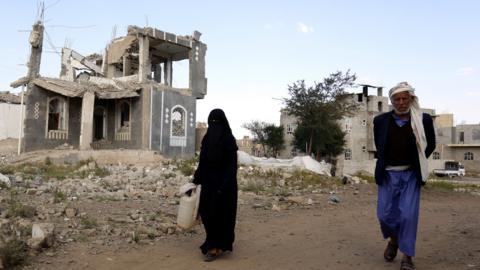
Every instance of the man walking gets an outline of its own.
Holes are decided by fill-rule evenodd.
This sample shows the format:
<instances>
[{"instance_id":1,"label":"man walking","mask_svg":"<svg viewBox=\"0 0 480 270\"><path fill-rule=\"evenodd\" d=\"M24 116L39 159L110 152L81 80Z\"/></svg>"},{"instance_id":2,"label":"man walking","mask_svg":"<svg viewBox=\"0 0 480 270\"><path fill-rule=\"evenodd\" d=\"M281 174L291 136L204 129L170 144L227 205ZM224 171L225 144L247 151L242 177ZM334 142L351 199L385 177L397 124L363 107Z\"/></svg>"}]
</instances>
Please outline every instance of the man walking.
<instances>
[{"instance_id":1,"label":"man walking","mask_svg":"<svg viewBox=\"0 0 480 270\"><path fill-rule=\"evenodd\" d=\"M395 110L374 117L374 137L376 149L377 161L375 171L375 179L378 186L378 195L377 216L379 220L382 233L385 239L390 238L384 253L384 258L388 261L394 261L398 248L404 254L401 264L401 270L411 270L415 269L412 258L415 254L415 247L419 212L420 194L420 189L428 177L427 159L435 149L435 133L431 116L421 112L415 90L407 82L401 82L389 90L389 97Z\"/></svg>"}]
</instances>

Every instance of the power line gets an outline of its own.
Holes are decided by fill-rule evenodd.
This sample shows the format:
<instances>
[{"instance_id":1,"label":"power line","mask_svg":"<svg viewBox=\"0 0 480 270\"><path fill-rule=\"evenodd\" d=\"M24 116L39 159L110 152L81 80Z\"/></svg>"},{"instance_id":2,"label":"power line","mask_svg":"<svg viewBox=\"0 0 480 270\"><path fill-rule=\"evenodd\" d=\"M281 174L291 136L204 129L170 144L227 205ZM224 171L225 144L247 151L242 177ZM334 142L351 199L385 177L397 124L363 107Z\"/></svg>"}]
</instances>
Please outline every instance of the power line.
<instances>
[{"instance_id":1,"label":"power line","mask_svg":"<svg viewBox=\"0 0 480 270\"><path fill-rule=\"evenodd\" d=\"M55 52L61 57L61 55L56 49L56 47L52 41L47 31L46 30L45 28L44 31L44 32L47 38L47 42L48 42L52 50Z\"/></svg>"},{"instance_id":2,"label":"power line","mask_svg":"<svg viewBox=\"0 0 480 270\"><path fill-rule=\"evenodd\" d=\"M60 0L58 0L52 4L48 5L45 9L46 10L56 5L60 2L62 1Z\"/></svg>"},{"instance_id":3,"label":"power line","mask_svg":"<svg viewBox=\"0 0 480 270\"><path fill-rule=\"evenodd\" d=\"M76 29L83 29L96 27L96 25L77 26L61 25L50 25L47 27L52 28L59 28Z\"/></svg>"}]
</instances>

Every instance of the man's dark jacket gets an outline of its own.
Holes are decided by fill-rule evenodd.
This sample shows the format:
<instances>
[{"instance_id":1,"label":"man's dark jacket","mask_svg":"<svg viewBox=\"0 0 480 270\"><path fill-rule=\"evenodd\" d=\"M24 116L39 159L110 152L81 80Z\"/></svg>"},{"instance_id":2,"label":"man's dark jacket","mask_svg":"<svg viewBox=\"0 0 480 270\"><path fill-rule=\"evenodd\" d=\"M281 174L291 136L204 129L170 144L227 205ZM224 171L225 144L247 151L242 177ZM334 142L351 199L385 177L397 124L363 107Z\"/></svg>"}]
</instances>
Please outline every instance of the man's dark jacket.
<instances>
[{"instance_id":1,"label":"man's dark jacket","mask_svg":"<svg viewBox=\"0 0 480 270\"><path fill-rule=\"evenodd\" d=\"M376 149L376 157L377 159L375 171L375 179L377 184L381 185L386 176L386 172L385 167L389 164L386 164L386 159L388 147L387 145L389 133L389 125L393 116L393 111L384 113L375 117L373 122L374 126L374 138ZM423 122L427 144L425 154L427 158L432 154L436 146L435 132L432 119L429 114L423 113ZM420 168L419 156L415 154L415 158L412 163L413 165L413 169L417 176L419 183L423 185Z\"/></svg>"}]
</instances>

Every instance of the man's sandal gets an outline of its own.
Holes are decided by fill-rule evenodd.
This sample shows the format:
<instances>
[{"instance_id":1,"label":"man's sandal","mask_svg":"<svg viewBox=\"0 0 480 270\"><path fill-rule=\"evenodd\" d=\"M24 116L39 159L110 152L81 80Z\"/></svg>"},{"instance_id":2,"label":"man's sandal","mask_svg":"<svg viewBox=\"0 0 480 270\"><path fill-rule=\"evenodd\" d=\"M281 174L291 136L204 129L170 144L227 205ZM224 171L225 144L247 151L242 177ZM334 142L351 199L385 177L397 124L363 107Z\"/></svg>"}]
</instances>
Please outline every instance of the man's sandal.
<instances>
[{"instance_id":1,"label":"man's sandal","mask_svg":"<svg viewBox=\"0 0 480 270\"><path fill-rule=\"evenodd\" d=\"M401 264L400 270L415 270L415 267L412 261L410 260L403 260L402 259Z\"/></svg>"},{"instance_id":2,"label":"man's sandal","mask_svg":"<svg viewBox=\"0 0 480 270\"><path fill-rule=\"evenodd\" d=\"M384 252L384 257L386 261L391 262L394 260L397 254L398 248L398 244L395 244L389 241L386 248Z\"/></svg>"}]
</instances>

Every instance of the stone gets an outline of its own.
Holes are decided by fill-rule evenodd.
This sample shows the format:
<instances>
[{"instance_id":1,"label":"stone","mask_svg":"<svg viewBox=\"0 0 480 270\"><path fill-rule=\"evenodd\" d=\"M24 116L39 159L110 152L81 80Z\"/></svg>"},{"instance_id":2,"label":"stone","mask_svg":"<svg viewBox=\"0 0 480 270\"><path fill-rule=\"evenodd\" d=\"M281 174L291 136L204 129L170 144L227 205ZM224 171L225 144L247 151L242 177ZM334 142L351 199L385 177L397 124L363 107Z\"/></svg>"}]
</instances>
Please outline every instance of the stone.
<instances>
[{"instance_id":1,"label":"stone","mask_svg":"<svg viewBox=\"0 0 480 270\"><path fill-rule=\"evenodd\" d=\"M78 209L72 208L66 208L65 211L65 216L69 218L72 218L76 216L78 211L76 210Z\"/></svg>"},{"instance_id":2,"label":"stone","mask_svg":"<svg viewBox=\"0 0 480 270\"><path fill-rule=\"evenodd\" d=\"M34 249L48 248L49 247L53 246L55 238L54 231L55 231L55 227L53 223L34 223L32 226L32 237L29 241L29 245Z\"/></svg>"},{"instance_id":3,"label":"stone","mask_svg":"<svg viewBox=\"0 0 480 270\"><path fill-rule=\"evenodd\" d=\"M275 211L280 212L281 210L281 209L278 205L274 204L272 206L272 211Z\"/></svg>"},{"instance_id":4,"label":"stone","mask_svg":"<svg viewBox=\"0 0 480 270\"><path fill-rule=\"evenodd\" d=\"M329 198L329 201L336 204L336 203L340 203L340 199L339 197L335 195L331 195Z\"/></svg>"},{"instance_id":5,"label":"stone","mask_svg":"<svg viewBox=\"0 0 480 270\"><path fill-rule=\"evenodd\" d=\"M33 180L33 184L37 186L41 186L43 184L44 180L42 176L38 175L36 175Z\"/></svg>"},{"instance_id":6,"label":"stone","mask_svg":"<svg viewBox=\"0 0 480 270\"><path fill-rule=\"evenodd\" d=\"M288 201L292 203L299 204L304 204L305 202L305 198L300 196L290 196L292 197L288 197Z\"/></svg>"},{"instance_id":7,"label":"stone","mask_svg":"<svg viewBox=\"0 0 480 270\"><path fill-rule=\"evenodd\" d=\"M29 195L33 195L37 194L38 190L34 188L30 188L26 190L26 194Z\"/></svg>"},{"instance_id":8,"label":"stone","mask_svg":"<svg viewBox=\"0 0 480 270\"><path fill-rule=\"evenodd\" d=\"M253 210L254 209L257 209L264 208L264 205L259 203L256 203L252 205Z\"/></svg>"},{"instance_id":9,"label":"stone","mask_svg":"<svg viewBox=\"0 0 480 270\"><path fill-rule=\"evenodd\" d=\"M0 173L0 183L2 183L6 186L9 187L13 184L12 183L9 177L6 176Z\"/></svg>"}]
</instances>

